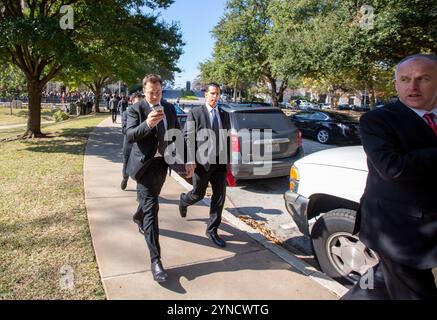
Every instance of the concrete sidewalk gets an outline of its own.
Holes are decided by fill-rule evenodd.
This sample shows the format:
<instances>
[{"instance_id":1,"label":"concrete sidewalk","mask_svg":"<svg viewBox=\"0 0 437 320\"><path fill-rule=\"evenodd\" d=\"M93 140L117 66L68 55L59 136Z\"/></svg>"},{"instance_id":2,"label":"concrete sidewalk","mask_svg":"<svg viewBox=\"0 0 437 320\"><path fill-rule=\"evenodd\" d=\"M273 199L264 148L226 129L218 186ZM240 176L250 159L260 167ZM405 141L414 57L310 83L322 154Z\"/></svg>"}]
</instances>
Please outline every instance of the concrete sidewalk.
<instances>
[{"instance_id":1,"label":"concrete sidewalk","mask_svg":"<svg viewBox=\"0 0 437 320\"><path fill-rule=\"evenodd\" d=\"M130 180L126 191L120 190L122 158L121 153L122 136L119 124L113 125L109 118L98 126L89 139L86 151L84 167L84 179L86 204L93 243L104 288L108 299L154 299L177 300L204 299L210 300L246 299L251 300L290 299L336 299L346 291L343 287L301 261L285 250L271 243L226 211L219 233L227 243L226 248L222 249L215 246L204 235L208 218L209 208L203 203L190 207L186 219L180 218L178 211L178 201L180 193L186 191L187 184L178 177L168 177L161 193L159 217L161 252L163 264L170 277L164 284L158 284L151 278L149 253L145 241L132 220L132 215L137 208L135 182ZM228 201L224 208L232 208L232 204Z\"/></svg>"}]
</instances>

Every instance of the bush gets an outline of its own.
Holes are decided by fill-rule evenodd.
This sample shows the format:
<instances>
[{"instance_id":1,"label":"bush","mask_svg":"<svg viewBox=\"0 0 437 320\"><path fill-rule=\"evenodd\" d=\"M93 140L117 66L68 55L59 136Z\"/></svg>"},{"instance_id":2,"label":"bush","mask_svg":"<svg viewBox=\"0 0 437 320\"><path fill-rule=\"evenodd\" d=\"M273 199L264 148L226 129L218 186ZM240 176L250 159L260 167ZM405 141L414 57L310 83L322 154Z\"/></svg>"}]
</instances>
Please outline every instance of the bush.
<instances>
[{"instance_id":1,"label":"bush","mask_svg":"<svg viewBox=\"0 0 437 320\"><path fill-rule=\"evenodd\" d=\"M55 121L58 122L64 121L69 119L71 117L68 114L60 110L58 110L58 111L54 113Z\"/></svg>"}]
</instances>

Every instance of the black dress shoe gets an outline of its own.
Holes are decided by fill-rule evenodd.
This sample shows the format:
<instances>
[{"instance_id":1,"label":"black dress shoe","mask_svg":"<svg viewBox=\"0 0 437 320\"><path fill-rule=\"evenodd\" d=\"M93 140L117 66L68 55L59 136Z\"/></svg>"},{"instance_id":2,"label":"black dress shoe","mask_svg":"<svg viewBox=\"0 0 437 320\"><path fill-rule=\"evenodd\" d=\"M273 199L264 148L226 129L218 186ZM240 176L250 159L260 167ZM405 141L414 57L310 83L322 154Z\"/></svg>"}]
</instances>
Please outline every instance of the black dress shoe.
<instances>
[{"instance_id":1,"label":"black dress shoe","mask_svg":"<svg viewBox=\"0 0 437 320\"><path fill-rule=\"evenodd\" d=\"M187 206L182 205L183 201L182 199L185 195L185 193L183 193L180 195L179 210L180 216L183 218L185 218L187 214Z\"/></svg>"},{"instance_id":2,"label":"black dress shoe","mask_svg":"<svg viewBox=\"0 0 437 320\"><path fill-rule=\"evenodd\" d=\"M128 181L128 178L123 178L122 182L121 183L121 189L124 190L126 189Z\"/></svg>"},{"instance_id":3,"label":"black dress shoe","mask_svg":"<svg viewBox=\"0 0 437 320\"><path fill-rule=\"evenodd\" d=\"M226 245L225 241L220 238L217 233L213 232L208 232L208 231L205 233L208 238L217 246L222 248L226 246Z\"/></svg>"},{"instance_id":4,"label":"black dress shoe","mask_svg":"<svg viewBox=\"0 0 437 320\"><path fill-rule=\"evenodd\" d=\"M168 275L164 269L160 260L156 260L158 261L152 262L151 267L151 271L153 275L153 279L158 282L163 282L167 280L168 276Z\"/></svg>"}]
</instances>

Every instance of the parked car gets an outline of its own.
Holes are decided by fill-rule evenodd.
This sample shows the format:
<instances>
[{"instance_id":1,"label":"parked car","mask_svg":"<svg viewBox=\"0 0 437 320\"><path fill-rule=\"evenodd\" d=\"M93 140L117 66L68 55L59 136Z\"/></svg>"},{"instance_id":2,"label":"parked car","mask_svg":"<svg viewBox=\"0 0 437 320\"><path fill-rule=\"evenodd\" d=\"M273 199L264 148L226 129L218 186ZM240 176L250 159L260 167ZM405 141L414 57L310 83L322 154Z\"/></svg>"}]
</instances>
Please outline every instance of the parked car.
<instances>
[{"instance_id":1,"label":"parked car","mask_svg":"<svg viewBox=\"0 0 437 320\"><path fill-rule=\"evenodd\" d=\"M375 265L378 261L376 254L365 246L356 235L352 235L357 211L361 197L364 191L368 171L366 161L366 157L362 146L352 146L325 150L311 154L294 163L290 173L290 190L286 192L284 196L286 208L301 232L311 238L314 254L323 272L342 283L347 284L355 283L370 267Z\"/></svg>"},{"instance_id":2,"label":"parked car","mask_svg":"<svg viewBox=\"0 0 437 320\"><path fill-rule=\"evenodd\" d=\"M319 109L323 110L330 109L332 108L331 104L327 103L323 103L319 105Z\"/></svg>"},{"instance_id":3,"label":"parked car","mask_svg":"<svg viewBox=\"0 0 437 320\"><path fill-rule=\"evenodd\" d=\"M174 105L174 106L176 113L178 119L180 124L181 128L183 128L186 122L187 118L187 114L180 106L176 105Z\"/></svg>"},{"instance_id":4,"label":"parked car","mask_svg":"<svg viewBox=\"0 0 437 320\"><path fill-rule=\"evenodd\" d=\"M359 122L347 115L331 111L313 110L305 110L288 117L301 130L303 135L314 139L321 143L325 144L337 142L360 143L359 130Z\"/></svg>"},{"instance_id":5,"label":"parked car","mask_svg":"<svg viewBox=\"0 0 437 320\"><path fill-rule=\"evenodd\" d=\"M276 108L269 106L262 106L255 103L251 104L221 104L220 107L226 112L229 117L231 128L234 133L231 138L231 166L230 175L234 180L247 179L255 179L287 176L292 165L295 161L303 157L302 138L299 130L285 115L280 108ZM271 173L264 175L255 175L256 169L265 167L266 163L253 158L254 154L244 155L249 157L249 163L243 163L243 153L242 137L236 134L241 130L245 129L251 132L256 129L262 131L268 129L273 130L271 141L265 141L262 133L259 140L250 140L251 150L255 146L260 149L261 154L264 154L265 148L269 147L272 155L271 166Z\"/></svg>"},{"instance_id":6,"label":"parked car","mask_svg":"<svg viewBox=\"0 0 437 320\"><path fill-rule=\"evenodd\" d=\"M354 105L352 109L352 110L360 112L366 112L371 110L369 105L367 104L365 105L359 105L361 106Z\"/></svg>"},{"instance_id":7,"label":"parked car","mask_svg":"<svg viewBox=\"0 0 437 320\"><path fill-rule=\"evenodd\" d=\"M317 106L312 103L308 102L304 100L300 100L299 107L299 109L303 110L312 109L310 108L314 108Z\"/></svg>"},{"instance_id":8,"label":"parked car","mask_svg":"<svg viewBox=\"0 0 437 320\"><path fill-rule=\"evenodd\" d=\"M339 110L352 110L352 106L347 104L340 104L342 105L338 105L337 108Z\"/></svg>"}]
</instances>

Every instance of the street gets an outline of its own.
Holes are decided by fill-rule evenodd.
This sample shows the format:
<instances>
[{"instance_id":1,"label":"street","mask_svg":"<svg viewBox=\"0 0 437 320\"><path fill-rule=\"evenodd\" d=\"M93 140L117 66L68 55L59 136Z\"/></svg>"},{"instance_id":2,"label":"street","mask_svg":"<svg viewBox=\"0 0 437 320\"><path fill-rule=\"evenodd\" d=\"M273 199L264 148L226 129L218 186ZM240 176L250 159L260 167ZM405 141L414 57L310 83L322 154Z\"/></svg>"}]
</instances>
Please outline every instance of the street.
<instances>
[{"instance_id":1,"label":"street","mask_svg":"<svg viewBox=\"0 0 437 320\"><path fill-rule=\"evenodd\" d=\"M285 246L294 248L306 255L312 255L311 243L309 239L300 233L285 207L283 196L285 192L289 189L289 176L270 179L240 180L235 188L227 188L227 196L237 209L229 210L236 216L246 215L261 223L265 223L265 227L269 229L276 235L279 240L283 241ZM330 148L337 147L334 145L324 145L309 139L303 139L303 144L305 155Z\"/></svg>"}]
</instances>

